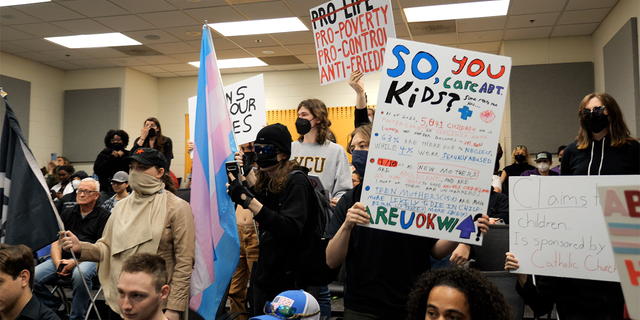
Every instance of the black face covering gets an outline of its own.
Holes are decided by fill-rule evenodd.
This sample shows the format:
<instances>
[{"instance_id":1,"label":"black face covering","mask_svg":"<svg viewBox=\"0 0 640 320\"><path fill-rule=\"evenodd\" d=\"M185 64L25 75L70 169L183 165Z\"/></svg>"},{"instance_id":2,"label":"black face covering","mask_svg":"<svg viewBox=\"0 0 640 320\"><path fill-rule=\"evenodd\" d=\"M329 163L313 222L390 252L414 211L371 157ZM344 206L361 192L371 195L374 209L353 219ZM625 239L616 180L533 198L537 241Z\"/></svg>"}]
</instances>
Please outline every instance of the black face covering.
<instances>
[{"instance_id":1,"label":"black face covering","mask_svg":"<svg viewBox=\"0 0 640 320\"><path fill-rule=\"evenodd\" d=\"M526 160L526 156L522 155L516 155L515 158L516 162L521 163L525 162Z\"/></svg>"},{"instance_id":2,"label":"black face covering","mask_svg":"<svg viewBox=\"0 0 640 320\"><path fill-rule=\"evenodd\" d=\"M368 154L368 150L353 150L352 153L352 164L354 167L356 171L360 176L360 177L364 178L364 175L367 162Z\"/></svg>"},{"instance_id":3,"label":"black face covering","mask_svg":"<svg viewBox=\"0 0 640 320\"><path fill-rule=\"evenodd\" d=\"M111 147L113 150L120 151L124 149L124 145L121 143L111 143Z\"/></svg>"},{"instance_id":4,"label":"black face covering","mask_svg":"<svg viewBox=\"0 0 640 320\"><path fill-rule=\"evenodd\" d=\"M587 130L593 133L599 133L607 127L608 127L609 123L608 115L600 114L602 115L600 115L589 114L585 116L584 121L585 126Z\"/></svg>"},{"instance_id":5,"label":"black face covering","mask_svg":"<svg viewBox=\"0 0 640 320\"><path fill-rule=\"evenodd\" d=\"M302 118L298 118L295 123L297 131L300 135L304 135L308 133L312 128L310 121Z\"/></svg>"},{"instance_id":6,"label":"black face covering","mask_svg":"<svg viewBox=\"0 0 640 320\"><path fill-rule=\"evenodd\" d=\"M156 135L157 134L155 129L154 128L150 128L148 132L148 137L155 137Z\"/></svg>"},{"instance_id":7,"label":"black face covering","mask_svg":"<svg viewBox=\"0 0 640 320\"><path fill-rule=\"evenodd\" d=\"M252 164L256 161L256 153L254 152L245 152L243 156L243 168L245 176L249 173L252 168Z\"/></svg>"},{"instance_id":8,"label":"black face covering","mask_svg":"<svg viewBox=\"0 0 640 320\"><path fill-rule=\"evenodd\" d=\"M274 166L278 164L279 162L277 159L277 153L266 154L262 153L256 155L256 162L260 168L266 168Z\"/></svg>"}]
</instances>

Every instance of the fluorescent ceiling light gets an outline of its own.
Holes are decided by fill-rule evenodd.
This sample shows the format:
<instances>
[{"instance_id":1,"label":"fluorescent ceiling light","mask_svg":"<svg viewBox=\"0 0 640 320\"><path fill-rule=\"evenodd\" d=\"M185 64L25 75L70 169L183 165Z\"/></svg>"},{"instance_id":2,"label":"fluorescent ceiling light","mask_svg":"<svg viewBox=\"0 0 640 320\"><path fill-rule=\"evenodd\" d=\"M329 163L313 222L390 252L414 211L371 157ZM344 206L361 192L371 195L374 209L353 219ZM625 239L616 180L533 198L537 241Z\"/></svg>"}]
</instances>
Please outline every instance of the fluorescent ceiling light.
<instances>
[{"instance_id":1,"label":"fluorescent ceiling light","mask_svg":"<svg viewBox=\"0 0 640 320\"><path fill-rule=\"evenodd\" d=\"M40 3L45 2L49 2L52 0L4 0L0 1L0 7L11 6L23 5L27 4Z\"/></svg>"},{"instance_id":2,"label":"fluorescent ceiling light","mask_svg":"<svg viewBox=\"0 0 640 320\"><path fill-rule=\"evenodd\" d=\"M267 19L263 20L254 20L230 22L218 23L211 23L209 26L225 36L237 36L244 35L265 34L289 32L300 31L305 31L309 29L296 17L292 17L290 18Z\"/></svg>"},{"instance_id":3,"label":"fluorescent ceiling light","mask_svg":"<svg viewBox=\"0 0 640 320\"><path fill-rule=\"evenodd\" d=\"M258 58L241 58L237 59L218 60L218 69L233 68L255 67L260 66L266 66L268 65ZM200 62L196 61L194 62L189 62L189 64L199 68Z\"/></svg>"},{"instance_id":4,"label":"fluorescent ceiling light","mask_svg":"<svg viewBox=\"0 0 640 320\"><path fill-rule=\"evenodd\" d=\"M484 1L461 3L428 6L409 8L405 8L404 11L408 22L437 21L446 20L463 19L476 18L506 15L509 7L509 0L496 0L494 1Z\"/></svg>"},{"instance_id":5,"label":"fluorescent ceiling light","mask_svg":"<svg viewBox=\"0 0 640 320\"><path fill-rule=\"evenodd\" d=\"M102 34L78 35L72 36L50 37L44 39L72 49L85 48L112 47L118 46L141 45L141 43L120 33L106 33Z\"/></svg>"}]
</instances>

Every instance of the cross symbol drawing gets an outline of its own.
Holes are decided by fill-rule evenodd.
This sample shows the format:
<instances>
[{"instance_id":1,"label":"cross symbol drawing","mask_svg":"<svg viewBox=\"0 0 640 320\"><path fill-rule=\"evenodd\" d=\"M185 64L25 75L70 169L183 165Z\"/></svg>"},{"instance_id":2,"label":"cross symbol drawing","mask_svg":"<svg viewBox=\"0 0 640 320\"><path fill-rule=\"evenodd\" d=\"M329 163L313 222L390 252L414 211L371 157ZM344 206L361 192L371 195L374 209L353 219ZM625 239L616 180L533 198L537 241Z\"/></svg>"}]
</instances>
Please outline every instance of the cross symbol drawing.
<instances>
[{"instance_id":1,"label":"cross symbol drawing","mask_svg":"<svg viewBox=\"0 0 640 320\"><path fill-rule=\"evenodd\" d=\"M465 120L473 114L473 110L472 112L467 106L463 106L463 107L458 109L458 113L459 111L461 114L461 119Z\"/></svg>"}]
</instances>

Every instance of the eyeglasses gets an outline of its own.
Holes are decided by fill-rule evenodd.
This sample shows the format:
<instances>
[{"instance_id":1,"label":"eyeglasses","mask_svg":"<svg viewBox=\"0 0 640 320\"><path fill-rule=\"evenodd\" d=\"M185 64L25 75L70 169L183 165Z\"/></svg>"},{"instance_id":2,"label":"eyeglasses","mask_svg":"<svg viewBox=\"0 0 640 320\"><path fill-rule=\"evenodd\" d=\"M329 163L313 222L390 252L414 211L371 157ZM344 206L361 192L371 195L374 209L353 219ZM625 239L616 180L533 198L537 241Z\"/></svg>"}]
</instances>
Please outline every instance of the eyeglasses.
<instances>
[{"instance_id":1,"label":"eyeglasses","mask_svg":"<svg viewBox=\"0 0 640 320\"><path fill-rule=\"evenodd\" d=\"M83 194L90 195L92 193L97 193L98 191L85 190L79 189L78 188L77 193L81 195Z\"/></svg>"},{"instance_id":2,"label":"eyeglasses","mask_svg":"<svg viewBox=\"0 0 640 320\"><path fill-rule=\"evenodd\" d=\"M593 114L595 116L599 116L603 114L605 110L605 106L597 106L591 109L583 109L583 115L588 116L589 114Z\"/></svg>"},{"instance_id":3,"label":"eyeglasses","mask_svg":"<svg viewBox=\"0 0 640 320\"><path fill-rule=\"evenodd\" d=\"M153 128L157 128L157 125L154 123L150 123L152 124L147 125L147 127Z\"/></svg>"},{"instance_id":4,"label":"eyeglasses","mask_svg":"<svg viewBox=\"0 0 640 320\"><path fill-rule=\"evenodd\" d=\"M266 315L270 315L275 316L282 319L295 319L312 316L319 313L321 310L316 310L315 312L307 314L296 314L296 308L283 305L274 305L272 302L268 301L265 305L263 310Z\"/></svg>"},{"instance_id":5,"label":"eyeglasses","mask_svg":"<svg viewBox=\"0 0 640 320\"><path fill-rule=\"evenodd\" d=\"M110 139L111 144L112 143L119 142L123 142L123 140L121 139Z\"/></svg>"},{"instance_id":6,"label":"eyeglasses","mask_svg":"<svg viewBox=\"0 0 640 320\"><path fill-rule=\"evenodd\" d=\"M261 146L255 145L254 148L254 152L257 154L263 153L264 154L270 154L277 153L277 148L274 146Z\"/></svg>"}]
</instances>

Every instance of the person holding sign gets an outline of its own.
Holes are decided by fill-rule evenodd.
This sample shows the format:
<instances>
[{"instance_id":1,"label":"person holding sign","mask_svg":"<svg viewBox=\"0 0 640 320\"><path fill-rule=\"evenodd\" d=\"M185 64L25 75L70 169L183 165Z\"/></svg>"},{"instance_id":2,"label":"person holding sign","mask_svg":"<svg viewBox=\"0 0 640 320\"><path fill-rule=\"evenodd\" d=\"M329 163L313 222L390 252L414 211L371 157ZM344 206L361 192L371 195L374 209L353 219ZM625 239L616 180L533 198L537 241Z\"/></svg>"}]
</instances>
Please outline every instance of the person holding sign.
<instances>
[{"instance_id":1,"label":"person holding sign","mask_svg":"<svg viewBox=\"0 0 640 320\"><path fill-rule=\"evenodd\" d=\"M370 216L364 204L360 203L363 183L343 195L337 205L325 237L331 239L326 249L327 265L332 268L339 268L342 263L346 261L345 293L344 297L345 305L344 319L406 319L407 315L406 306L413 283L424 272L431 269L430 255L438 259L442 259L452 253L457 246L457 242L386 231L360 226L369 223ZM352 155L352 163L360 175L364 176L372 128L370 124L356 128L352 133L349 150ZM478 221L478 226L484 234L488 229L488 216L484 215Z\"/></svg>"},{"instance_id":2,"label":"person holding sign","mask_svg":"<svg viewBox=\"0 0 640 320\"><path fill-rule=\"evenodd\" d=\"M586 96L580 104L578 113L580 128L576 141L566 147L562 158L561 175L617 175L640 174L640 143L631 136L619 106L613 97L605 93L593 93ZM545 276L536 277L536 284L532 284L532 277L522 274L517 274L518 283L516 288L525 301L536 313L543 314L550 312L554 302L560 319L622 319L624 310L624 299L620 283L584 279L564 278ZM513 253L506 253L505 270L514 271L519 268L518 260Z\"/></svg>"}]
</instances>

